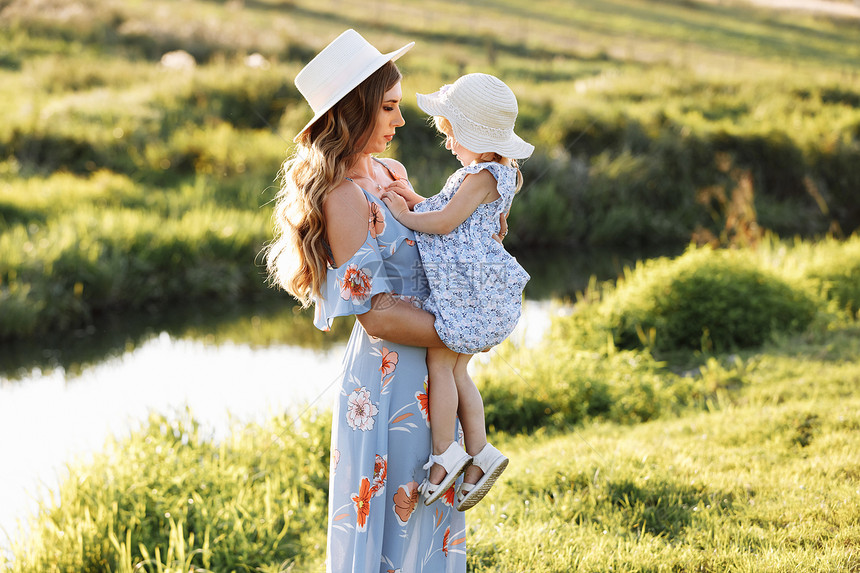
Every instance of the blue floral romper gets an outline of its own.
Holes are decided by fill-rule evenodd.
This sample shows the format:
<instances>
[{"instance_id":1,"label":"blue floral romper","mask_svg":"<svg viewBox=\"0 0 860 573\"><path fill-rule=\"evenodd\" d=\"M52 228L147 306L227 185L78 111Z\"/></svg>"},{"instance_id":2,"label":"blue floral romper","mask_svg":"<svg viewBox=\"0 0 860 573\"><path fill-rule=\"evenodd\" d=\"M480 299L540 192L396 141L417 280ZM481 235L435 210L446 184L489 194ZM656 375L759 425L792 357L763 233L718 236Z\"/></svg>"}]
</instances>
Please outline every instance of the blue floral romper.
<instances>
[{"instance_id":1,"label":"blue floral romper","mask_svg":"<svg viewBox=\"0 0 860 573\"><path fill-rule=\"evenodd\" d=\"M431 439L428 413L426 349L396 344L369 336L357 320L344 357L344 375L333 412L326 570L332 573L466 573L465 516L453 507L454 488L432 505L425 507L417 489L427 473L422 467L430 455ZM396 221L384 203L365 190L371 213L366 240L353 257L339 267L328 266L323 296L316 301L315 326L327 331L334 317L363 314L371 309L371 296L386 291L415 302L426 297L428 292L413 232Z\"/></svg>"},{"instance_id":2,"label":"blue floral romper","mask_svg":"<svg viewBox=\"0 0 860 573\"><path fill-rule=\"evenodd\" d=\"M435 327L441 339L450 349L461 353L474 354L502 342L514 329L521 314L523 290L530 276L492 235L499 232L499 215L509 211L516 190L517 169L494 162L487 162L463 167L450 176L442 190L438 194L419 203L414 208L415 212L438 211L447 204L459 188L466 176L487 169L496 179L500 198L490 203L481 204L464 222L451 232L443 235L420 233L415 234L430 289L430 294L423 307L436 316Z\"/></svg>"}]
</instances>

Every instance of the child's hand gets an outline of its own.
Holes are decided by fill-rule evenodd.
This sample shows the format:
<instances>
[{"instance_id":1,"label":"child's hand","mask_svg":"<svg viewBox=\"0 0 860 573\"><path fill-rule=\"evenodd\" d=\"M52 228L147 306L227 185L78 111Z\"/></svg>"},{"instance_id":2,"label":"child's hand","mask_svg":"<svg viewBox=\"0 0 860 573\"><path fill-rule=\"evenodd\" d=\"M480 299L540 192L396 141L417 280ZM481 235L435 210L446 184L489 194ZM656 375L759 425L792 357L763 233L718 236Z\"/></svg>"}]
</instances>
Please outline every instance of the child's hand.
<instances>
[{"instance_id":1,"label":"child's hand","mask_svg":"<svg viewBox=\"0 0 860 573\"><path fill-rule=\"evenodd\" d=\"M508 227L506 219L508 214L504 212L500 214L500 229L499 233L493 235L492 238L496 240L501 244L508 231Z\"/></svg>"},{"instance_id":2,"label":"child's hand","mask_svg":"<svg viewBox=\"0 0 860 573\"><path fill-rule=\"evenodd\" d=\"M405 200L410 198L410 196L414 193L409 186L405 179L398 179L389 184L384 191L393 192L400 196Z\"/></svg>"},{"instance_id":3,"label":"child's hand","mask_svg":"<svg viewBox=\"0 0 860 573\"><path fill-rule=\"evenodd\" d=\"M405 179L397 179L388 185L384 190L395 193L404 199L408 208L412 210L414 205L424 200L424 198L416 193Z\"/></svg>"},{"instance_id":4,"label":"child's hand","mask_svg":"<svg viewBox=\"0 0 860 573\"><path fill-rule=\"evenodd\" d=\"M396 219L400 220L403 214L409 212L408 206L404 198L395 191L389 190L391 186L382 193L381 198L387 206Z\"/></svg>"}]
</instances>

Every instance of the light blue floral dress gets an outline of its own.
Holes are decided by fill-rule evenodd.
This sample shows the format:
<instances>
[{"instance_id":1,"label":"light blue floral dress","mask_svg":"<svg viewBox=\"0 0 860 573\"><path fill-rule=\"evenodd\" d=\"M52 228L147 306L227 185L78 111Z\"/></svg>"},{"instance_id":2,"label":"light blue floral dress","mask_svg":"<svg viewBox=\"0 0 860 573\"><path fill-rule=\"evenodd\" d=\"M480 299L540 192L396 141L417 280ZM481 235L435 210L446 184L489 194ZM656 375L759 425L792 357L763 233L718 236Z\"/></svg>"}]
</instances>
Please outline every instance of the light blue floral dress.
<instances>
[{"instance_id":1,"label":"light blue floral dress","mask_svg":"<svg viewBox=\"0 0 860 573\"><path fill-rule=\"evenodd\" d=\"M426 349L396 344L369 336L357 320L344 357L344 375L333 415L329 493L329 513L326 569L332 573L464 573L466 569L465 516L453 507L454 488L431 506L425 506L417 491L427 472L422 467L430 455L431 438L428 414ZM382 201L365 191L371 212L366 241L350 260L338 267L328 267L323 296L316 301L315 326L326 331L335 317L369 312L373 294L391 292L417 304L429 294L413 232L396 221Z\"/></svg>"},{"instance_id":2,"label":"light blue floral dress","mask_svg":"<svg viewBox=\"0 0 860 573\"><path fill-rule=\"evenodd\" d=\"M450 176L442 190L437 194L415 205L414 212L438 211L447 204L459 188L466 176L487 169L496 179L500 197L491 203L482 204L460 225L449 234L415 234L431 293L423 307L436 316L435 327L441 339L451 349L459 353L474 354L500 343L511 334L521 314L523 289L530 277L518 262L491 236L499 231L501 213L509 211L516 190L517 169L494 162L488 162L463 167Z\"/></svg>"}]
</instances>

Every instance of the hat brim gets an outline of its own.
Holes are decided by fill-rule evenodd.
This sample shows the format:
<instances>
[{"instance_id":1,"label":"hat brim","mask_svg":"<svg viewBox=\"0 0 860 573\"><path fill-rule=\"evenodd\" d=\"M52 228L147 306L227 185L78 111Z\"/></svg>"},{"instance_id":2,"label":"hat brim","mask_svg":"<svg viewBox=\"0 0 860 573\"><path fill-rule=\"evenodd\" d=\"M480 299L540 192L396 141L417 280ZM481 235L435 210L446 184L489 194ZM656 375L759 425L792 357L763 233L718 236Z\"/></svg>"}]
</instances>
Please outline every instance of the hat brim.
<instances>
[{"instance_id":1,"label":"hat brim","mask_svg":"<svg viewBox=\"0 0 860 573\"><path fill-rule=\"evenodd\" d=\"M412 48L416 42L410 42L397 50L381 55L377 58L359 74L344 84L342 88L332 97L327 105L317 111L313 117L298 133L294 138L292 142L296 143L303 133L313 124L323 116L338 102L385 64L390 61L392 62L398 59Z\"/></svg>"},{"instance_id":2,"label":"hat brim","mask_svg":"<svg viewBox=\"0 0 860 573\"><path fill-rule=\"evenodd\" d=\"M417 104L420 109L429 115L445 117L452 126L454 138L464 147L470 151L477 153L493 152L512 159L527 159L534 151L534 146L526 142L512 130L509 137L504 141L499 141L490 139L468 130L458 123L455 115L441 98L441 93L437 91L431 94L416 94Z\"/></svg>"}]
</instances>

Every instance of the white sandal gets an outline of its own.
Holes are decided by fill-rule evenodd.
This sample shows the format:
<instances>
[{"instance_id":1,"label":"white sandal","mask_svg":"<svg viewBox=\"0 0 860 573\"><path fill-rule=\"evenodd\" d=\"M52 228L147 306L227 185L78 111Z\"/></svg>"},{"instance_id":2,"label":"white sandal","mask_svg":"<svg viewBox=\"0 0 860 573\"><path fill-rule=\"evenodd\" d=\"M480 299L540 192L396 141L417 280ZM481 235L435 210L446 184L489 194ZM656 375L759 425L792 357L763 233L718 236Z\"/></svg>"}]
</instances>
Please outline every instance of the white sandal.
<instances>
[{"instance_id":1,"label":"white sandal","mask_svg":"<svg viewBox=\"0 0 860 573\"><path fill-rule=\"evenodd\" d=\"M430 505L442 496L447 490L453 486L455 481L472 462L472 457L468 455L458 443L454 440L442 455L430 455L429 460L422 468L428 471L428 476L422 483L419 490L425 497L425 505ZM441 465L447 472L441 483L435 485L429 481L429 471L435 463Z\"/></svg>"},{"instance_id":2,"label":"white sandal","mask_svg":"<svg viewBox=\"0 0 860 573\"><path fill-rule=\"evenodd\" d=\"M466 482L462 483L457 493L457 507L458 511L464 511L474 506L484 497L495 482L508 465L509 459L488 442L483 449L472 459L472 463L482 469L484 473L477 483L471 484Z\"/></svg>"}]
</instances>

